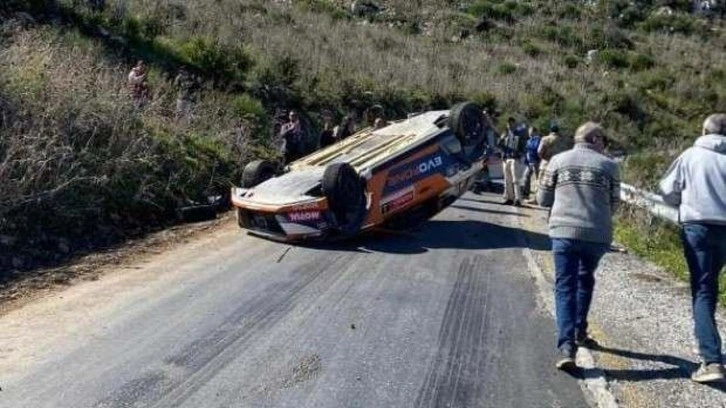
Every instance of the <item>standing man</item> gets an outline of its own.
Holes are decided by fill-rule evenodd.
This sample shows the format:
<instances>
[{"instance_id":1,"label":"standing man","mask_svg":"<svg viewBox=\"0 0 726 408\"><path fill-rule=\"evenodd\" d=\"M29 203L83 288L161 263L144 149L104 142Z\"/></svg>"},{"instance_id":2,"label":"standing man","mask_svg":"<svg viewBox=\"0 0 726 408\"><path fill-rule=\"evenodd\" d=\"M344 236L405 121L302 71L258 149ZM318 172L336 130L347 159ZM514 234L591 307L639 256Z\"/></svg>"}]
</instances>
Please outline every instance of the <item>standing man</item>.
<instances>
[{"instance_id":1,"label":"standing man","mask_svg":"<svg viewBox=\"0 0 726 408\"><path fill-rule=\"evenodd\" d=\"M143 60L139 60L135 66L133 67L128 76L128 87L134 101L134 106L138 108L142 107L146 102L149 95L149 91L146 83L147 75L147 68Z\"/></svg>"},{"instance_id":2,"label":"standing man","mask_svg":"<svg viewBox=\"0 0 726 408\"><path fill-rule=\"evenodd\" d=\"M538 155L540 159L540 163L539 167L540 171L540 178L541 178L550 160L556 155L570 149L571 145L570 140L560 134L560 130L558 125L553 122L550 126L550 134L546 136L542 139L538 148Z\"/></svg>"},{"instance_id":3,"label":"standing man","mask_svg":"<svg viewBox=\"0 0 726 408\"><path fill-rule=\"evenodd\" d=\"M521 206L521 192L519 184L518 186L519 162L522 155L522 146L526 131L526 126L522 125L517 126L515 118L509 117L507 123L507 127L500 139L500 145L502 149L503 170L504 184L504 205L510 205Z\"/></svg>"},{"instance_id":4,"label":"standing man","mask_svg":"<svg viewBox=\"0 0 726 408\"><path fill-rule=\"evenodd\" d=\"M354 115L351 113L344 117L341 124L335 128L334 135L336 142L341 141L352 135L356 133L356 124Z\"/></svg>"},{"instance_id":5,"label":"standing man","mask_svg":"<svg viewBox=\"0 0 726 408\"><path fill-rule=\"evenodd\" d=\"M281 129L282 151L285 165L286 165L296 160L304 155L304 150L305 134L298 113L292 109L289 113L289 122L283 125Z\"/></svg>"},{"instance_id":6,"label":"standing man","mask_svg":"<svg viewBox=\"0 0 726 408\"><path fill-rule=\"evenodd\" d=\"M569 370L576 368L575 359L577 347L587 342L587 318L593 294L595 282L594 274L601 258L609 249L612 239L612 217L619 203L620 185L618 165L603 154L606 136L604 130L597 123L587 122L578 128L575 137L575 148L553 157L547 167L541 180L537 197L540 205L551 208L549 227L556 273L555 292L558 359L555 364L558 369Z\"/></svg>"},{"instance_id":7,"label":"standing man","mask_svg":"<svg viewBox=\"0 0 726 408\"><path fill-rule=\"evenodd\" d=\"M725 376L722 358L722 344L715 318L718 295L719 274L726 263L726 114L714 114L705 119L701 137L674 162L659 185L666 203L679 207L679 217L682 224L682 239L686 261L689 267L695 332L702 364L698 370L692 374L692 380L701 383L724 380Z\"/></svg>"},{"instance_id":8,"label":"standing man","mask_svg":"<svg viewBox=\"0 0 726 408\"><path fill-rule=\"evenodd\" d=\"M534 178L535 189L538 182L539 174L539 163L540 161L538 153L541 137L537 128L535 127L530 127L529 132L529 137L525 146L525 163L526 167L523 179L523 196L528 199L531 192L532 178ZM536 200L529 200L529 202L536 202Z\"/></svg>"},{"instance_id":9,"label":"standing man","mask_svg":"<svg viewBox=\"0 0 726 408\"><path fill-rule=\"evenodd\" d=\"M324 148L335 143L333 119L331 114L327 112L322 114L323 125L323 129L320 135L320 149Z\"/></svg>"}]
</instances>

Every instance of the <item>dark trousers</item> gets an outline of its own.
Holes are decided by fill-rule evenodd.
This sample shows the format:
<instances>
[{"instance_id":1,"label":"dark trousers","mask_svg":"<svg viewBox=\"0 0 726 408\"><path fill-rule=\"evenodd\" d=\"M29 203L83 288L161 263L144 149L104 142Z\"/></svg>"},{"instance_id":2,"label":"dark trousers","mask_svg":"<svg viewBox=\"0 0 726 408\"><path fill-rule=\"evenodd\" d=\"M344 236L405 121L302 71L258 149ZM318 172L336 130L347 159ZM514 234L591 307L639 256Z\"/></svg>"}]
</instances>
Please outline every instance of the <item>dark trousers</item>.
<instances>
[{"instance_id":1,"label":"dark trousers","mask_svg":"<svg viewBox=\"0 0 726 408\"><path fill-rule=\"evenodd\" d=\"M595 283L595 278L594 274L602 257L610 249L608 244L590 242L572 239L564 239L552 238L552 247L556 272L555 293L556 319L558 333L557 342L558 349L568 351L575 351L575 338L576 332L584 334L587 330L587 319L592 299Z\"/></svg>"},{"instance_id":2,"label":"dark trousers","mask_svg":"<svg viewBox=\"0 0 726 408\"><path fill-rule=\"evenodd\" d=\"M695 333L701 357L705 363L722 363L722 342L718 330L715 318L715 313L718 301L718 289L719 275L726 262L726 225L694 224L684 224L682 235L682 239L685 257L689 268L692 298L693 317L695 325Z\"/></svg>"}]
</instances>

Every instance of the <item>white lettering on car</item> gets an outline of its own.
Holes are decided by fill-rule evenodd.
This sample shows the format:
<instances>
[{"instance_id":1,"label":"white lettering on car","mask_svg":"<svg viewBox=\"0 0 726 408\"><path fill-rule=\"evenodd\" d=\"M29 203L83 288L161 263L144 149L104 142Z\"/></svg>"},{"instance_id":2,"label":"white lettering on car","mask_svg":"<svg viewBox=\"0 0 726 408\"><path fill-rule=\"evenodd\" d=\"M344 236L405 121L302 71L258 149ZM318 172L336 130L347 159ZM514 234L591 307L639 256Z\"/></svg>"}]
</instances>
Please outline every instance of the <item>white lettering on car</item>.
<instances>
[{"instance_id":1,"label":"white lettering on car","mask_svg":"<svg viewBox=\"0 0 726 408\"><path fill-rule=\"evenodd\" d=\"M310 211L306 212L295 212L287 214L287 217L290 222L313 221L316 221L320 219L321 215L320 211Z\"/></svg>"}]
</instances>

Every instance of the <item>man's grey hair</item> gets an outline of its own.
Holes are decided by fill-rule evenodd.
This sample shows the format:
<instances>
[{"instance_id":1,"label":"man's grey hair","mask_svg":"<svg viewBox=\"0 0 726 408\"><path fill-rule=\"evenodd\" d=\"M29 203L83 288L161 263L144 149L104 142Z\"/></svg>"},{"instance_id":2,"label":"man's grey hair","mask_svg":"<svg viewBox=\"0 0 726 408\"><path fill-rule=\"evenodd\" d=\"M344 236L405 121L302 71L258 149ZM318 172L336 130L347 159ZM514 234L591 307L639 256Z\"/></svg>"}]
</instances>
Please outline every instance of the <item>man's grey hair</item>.
<instances>
[{"instance_id":1,"label":"man's grey hair","mask_svg":"<svg viewBox=\"0 0 726 408\"><path fill-rule=\"evenodd\" d=\"M703 130L704 134L713 134L726 135L726 114L718 113L720 114L713 114L707 117L703 125Z\"/></svg>"},{"instance_id":2,"label":"man's grey hair","mask_svg":"<svg viewBox=\"0 0 726 408\"><path fill-rule=\"evenodd\" d=\"M587 143L594 144L596 138L605 138L606 136L604 129L598 123L592 122L586 122L578 128L575 134L574 141L576 143Z\"/></svg>"}]
</instances>

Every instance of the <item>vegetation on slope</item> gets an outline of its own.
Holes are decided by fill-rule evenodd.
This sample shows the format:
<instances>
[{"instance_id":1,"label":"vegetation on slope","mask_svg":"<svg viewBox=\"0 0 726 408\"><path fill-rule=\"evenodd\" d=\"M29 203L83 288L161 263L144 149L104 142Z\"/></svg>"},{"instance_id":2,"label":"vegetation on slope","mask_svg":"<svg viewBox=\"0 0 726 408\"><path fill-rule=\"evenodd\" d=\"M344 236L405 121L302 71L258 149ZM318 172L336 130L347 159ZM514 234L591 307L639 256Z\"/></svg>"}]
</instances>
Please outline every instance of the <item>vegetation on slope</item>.
<instances>
[{"instance_id":1,"label":"vegetation on slope","mask_svg":"<svg viewBox=\"0 0 726 408\"><path fill-rule=\"evenodd\" d=\"M726 110L725 36L719 10L705 17L688 13L689 1L628 1L574 2L487 0L456 2L444 0L381 0L382 12L354 14L348 1L320 0L267 1L259 0L108 0L102 8L81 0L8 0L0 8L0 168L0 269L24 268L48 255L107 244L173 220L173 208L221 192L238 180L240 167L254 156L275 154L274 121L281 109L296 108L309 113L314 124L324 108L339 115L380 103L391 118L428 108L444 108L460 100L473 99L504 116L511 114L543 127L554 119L568 132L587 119L601 120L608 129L616 146L631 153L625 177L631 181L649 186L674 154L692 141L705 114ZM176 92L172 80L182 65L202 77L203 81L190 121L178 121L174 111ZM135 109L125 87L126 75L137 58L149 62L151 102L142 109ZM18 252L30 248L29 256Z\"/></svg>"}]
</instances>

